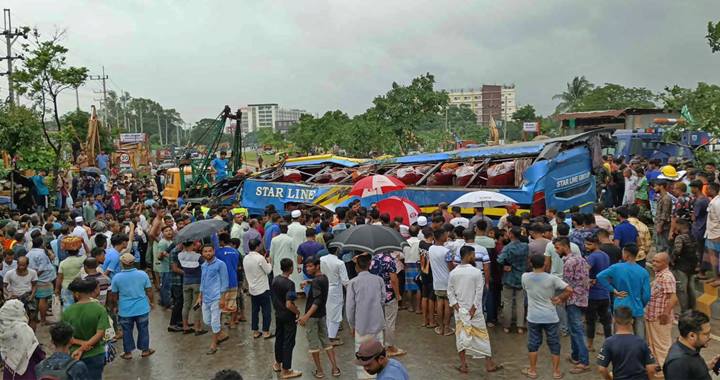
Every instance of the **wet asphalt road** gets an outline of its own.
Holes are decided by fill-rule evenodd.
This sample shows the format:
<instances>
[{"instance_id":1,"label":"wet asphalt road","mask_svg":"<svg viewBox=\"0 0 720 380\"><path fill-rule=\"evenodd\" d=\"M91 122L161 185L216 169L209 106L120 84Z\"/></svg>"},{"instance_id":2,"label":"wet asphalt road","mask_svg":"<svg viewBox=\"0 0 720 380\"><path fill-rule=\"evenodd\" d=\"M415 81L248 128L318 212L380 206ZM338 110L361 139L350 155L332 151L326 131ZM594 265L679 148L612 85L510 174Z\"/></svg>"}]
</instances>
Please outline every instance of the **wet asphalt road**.
<instances>
[{"instance_id":1,"label":"wet asphalt road","mask_svg":"<svg viewBox=\"0 0 720 380\"><path fill-rule=\"evenodd\" d=\"M105 369L104 378L110 380L151 379L210 379L220 369L231 368L240 372L245 379L273 379L280 378L270 369L273 362L273 340L252 339L249 322L241 323L239 327L229 332L231 338L222 344L215 356L205 355L210 341L210 335L197 336L166 332L170 311L155 307L150 317L151 347L157 351L152 357L140 359L140 351L135 351L133 360L127 361L118 357ZM498 373L488 374L484 372L484 359L469 360L470 373L466 375L454 370L458 363L454 337L440 337L430 329L420 327L420 317L408 311L399 311L397 339L400 347L407 350L408 354L398 358L406 367L412 379L524 379L520 371L527 363L526 335L505 334L500 327L490 328L491 343L495 360L506 368ZM354 354L349 330L346 326L340 334L345 344L336 348L339 365L343 373L340 379L355 379ZM313 363L307 351L307 343L303 328L299 326L293 358L293 368L303 372L302 379L312 379ZM569 375L570 364L564 359L571 349L568 337L562 337L562 367L566 379L597 379L601 377L595 371L579 375ZM537 370L541 379L552 379L548 347L542 346ZM709 348L703 351L703 356L709 358L720 352L720 341L711 341ZM40 341L50 347L47 327L39 327L38 334ZM331 379L328 359L323 355L322 360L327 379ZM713 321L713 332L720 335L720 323ZM603 337L601 332L595 343L598 349ZM116 347L121 351L123 345L119 341ZM299 306L304 307L304 301L300 299ZM249 319L249 309L244 314ZM596 353L591 353L592 363ZM247 297L246 306L250 304Z\"/></svg>"}]
</instances>

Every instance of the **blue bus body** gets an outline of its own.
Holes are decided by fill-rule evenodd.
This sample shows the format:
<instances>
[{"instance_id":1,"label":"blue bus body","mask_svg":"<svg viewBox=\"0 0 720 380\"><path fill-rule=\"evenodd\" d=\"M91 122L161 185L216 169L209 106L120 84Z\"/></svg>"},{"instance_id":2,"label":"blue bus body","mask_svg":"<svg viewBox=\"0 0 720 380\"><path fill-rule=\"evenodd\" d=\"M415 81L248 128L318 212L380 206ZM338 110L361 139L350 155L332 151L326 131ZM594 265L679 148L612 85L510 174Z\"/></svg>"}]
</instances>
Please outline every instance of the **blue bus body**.
<instances>
[{"instance_id":1,"label":"blue bus body","mask_svg":"<svg viewBox=\"0 0 720 380\"><path fill-rule=\"evenodd\" d=\"M424 212L431 212L441 202L451 202L466 193L478 190L497 191L516 200L522 210L530 211L532 215L542 214L547 207L565 211L575 206L589 209L596 200L595 178L593 174L592 149L600 149L599 144L589 144L589 139L599 135L603 131L595 131L572 136L499 146L492 146L446 152L422 154L368 162L378 168L405 165L436 164L435 168L446 162L465 162L469 160L488 160L484 162L510 161L517 159L533 160L531 164L523 171L521 183L516 186L508 186L500 188L491 188L476 186L450 186L410 185L402 190L383 195L360 198L361 205L367 207L380 200L390 196L404 197L418 204ZM301 183L293 183L258 177L245 179L240 196L241 205L249 210L250 214L262 214L266 206L272 205L282 214L288 204L300 204L315 205L332 210L338 207L345 206L358 197L348 195L353 182L326 184L319 184L308 181ZM353 169L362 165L354 162L334 163L321 163L315 165L332 165ZM487 214L497 216L504 214L504 209L486 209ZM295 164L285 163L283 168L302 167L303 163Z\"/></svg>"}]
</instances>

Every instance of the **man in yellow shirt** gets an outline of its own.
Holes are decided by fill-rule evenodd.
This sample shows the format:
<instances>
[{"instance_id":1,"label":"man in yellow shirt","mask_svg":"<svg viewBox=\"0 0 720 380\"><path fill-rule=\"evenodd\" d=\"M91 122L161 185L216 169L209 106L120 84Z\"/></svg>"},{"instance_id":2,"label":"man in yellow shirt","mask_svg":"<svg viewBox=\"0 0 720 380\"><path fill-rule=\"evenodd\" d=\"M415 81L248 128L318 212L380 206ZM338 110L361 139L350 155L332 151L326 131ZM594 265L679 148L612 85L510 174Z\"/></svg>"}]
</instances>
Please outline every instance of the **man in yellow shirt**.
<instances>
[{"instance_id":1,"label":"man in yellow shirt","mask_svg":"<svg viewBox=\"0 0 720 380\"><path fill-rule=\"evenodd\" d=\"M652 245L652 236L650 230L643 222L638 219L639 212L639 208L636 204L629 207L628 214L628 222L635 227L638 233L637 243L638 249L638 253L636 257L636 262L644 268L646 267L646 259Z\"/></svg>"}]
</instances>

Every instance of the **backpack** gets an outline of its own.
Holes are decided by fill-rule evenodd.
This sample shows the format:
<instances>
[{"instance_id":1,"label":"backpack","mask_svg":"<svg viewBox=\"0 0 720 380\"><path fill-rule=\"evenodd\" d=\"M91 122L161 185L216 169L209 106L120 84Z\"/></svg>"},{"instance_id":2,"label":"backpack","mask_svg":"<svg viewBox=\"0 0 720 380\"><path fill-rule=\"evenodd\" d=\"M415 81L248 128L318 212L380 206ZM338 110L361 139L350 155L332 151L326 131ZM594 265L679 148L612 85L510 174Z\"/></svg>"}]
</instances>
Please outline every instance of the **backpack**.
<instances>
[{"instance_id":1,"label":"backpack","mask_svg":"<svg viewBox=\"0 0 720 380\"><path fill-rule=\"evenodd\" d=\"M78 360L72 359L65 362L66 363L58 368L41 368L36 374L38 380L70 380L71 378L68 372L70 368L78 362Z\"/></svg>"}]
</instances>

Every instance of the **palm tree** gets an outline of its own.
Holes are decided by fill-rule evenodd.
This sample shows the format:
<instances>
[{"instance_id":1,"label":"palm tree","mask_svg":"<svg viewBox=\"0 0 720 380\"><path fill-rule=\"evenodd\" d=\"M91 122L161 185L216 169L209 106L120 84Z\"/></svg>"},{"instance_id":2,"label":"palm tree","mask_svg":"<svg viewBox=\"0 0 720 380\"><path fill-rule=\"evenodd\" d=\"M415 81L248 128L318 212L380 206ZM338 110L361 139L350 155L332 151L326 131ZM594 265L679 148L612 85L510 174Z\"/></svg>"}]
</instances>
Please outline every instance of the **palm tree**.
<instances>
[{"instance_id":1,"label":"palm tree","mask_svg":"<svg viewBox=\"0 0 720 380\"><path fill-rule=\"evenodd\" d=\"M561 101L556 108L556 113L572 111L578 107L583 99L595 86L587 80L584 76L579 77L575 76L571 83L567 83L567 89L563 93L553 96L553 99Z\"/></svg>"}]
</instances>

